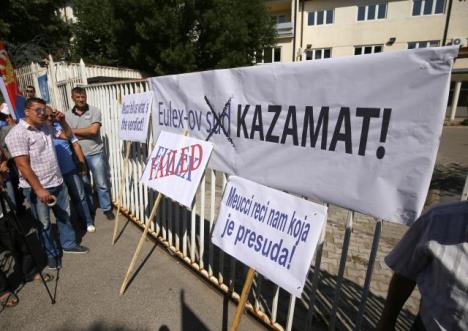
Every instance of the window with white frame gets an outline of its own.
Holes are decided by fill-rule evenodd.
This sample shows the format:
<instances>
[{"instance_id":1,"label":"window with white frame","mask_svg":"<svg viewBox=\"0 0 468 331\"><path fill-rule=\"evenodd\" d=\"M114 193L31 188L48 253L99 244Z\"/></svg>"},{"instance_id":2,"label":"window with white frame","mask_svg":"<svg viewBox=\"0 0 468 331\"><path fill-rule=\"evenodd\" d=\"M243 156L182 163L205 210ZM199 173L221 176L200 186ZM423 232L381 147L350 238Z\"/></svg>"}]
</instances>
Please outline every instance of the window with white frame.
<instances>
[{"instance_id":1,"label":"window with white frame","mask_svg":"<svg viewBox=\"0 0 468 331\"><path fill-rule=\"evenodd\" d=\"M383 51L383 45L366 45L364 46L355 46L354 49L354 55L371 54L375 53L379 53Z\"/></svg>"},{"instance_id":2,"label":"window with white frame","mask_svg":"<svg viewBox=\"0 0 468 331\"><path fill-rule=\"evenodd\" d=\"M330 9L332 10L324 10L318 11L308 12L308 25L310 26L319 25L332 24L334 20L334 10Z\"/></svg>"},{"instance_id":3,"label":"window with white frame","mask_svg":"<svg viewBox=\"0 0 468 331\"><path fill-rule=\"evenodd\" d=\"M306 49L305 52L305 60L315 60L329 58L331 57L331 48L323 48L319 49Z\"/></svg>"},{"instance_id":4,"label":"window with white frame","mask_svg":"<svg viewBox=\"0 0 468 331\"><path fill-rule=\"evenodd\" d=\"M437 40L433 40L429 41L424 41L408 42L408 49L422 48L433 47L438 47L439 45L439 41Z\"/></svg>"},{"instance_id":5,"label":"window with white frame","mask_svg":"<svg viewBox=\"0 0 468 331\"><path fill-rule=\"evenodd\" d=\"M412 16L432 15L439 14L443 14L445 5L445 0L413 0Z\"/></svg>"},{"instance_id":6,"label":"window with white frame","mask_svg":"<svg viewBox=\"0 0 468 331\"><path fill-rule=\"evenodd\" d=\"M373 4L361 6L358 6L357 19L358 21L377 20L384 19L386 18L387 8L387 3L381 3L379 4Z\"/></svg>"},{"instance_id":7,"label":"window with white frame","mask_svg":"<svg viewBox=\"0 0 468 331\"><path fill-rule=\"evenodd\" d=\"M273 48L265 48L262 52L258 52L256 55L256 63L259 64L264 63L268 63L281 62L281 47L275 47Z\"/></svg>"}]
</instances>

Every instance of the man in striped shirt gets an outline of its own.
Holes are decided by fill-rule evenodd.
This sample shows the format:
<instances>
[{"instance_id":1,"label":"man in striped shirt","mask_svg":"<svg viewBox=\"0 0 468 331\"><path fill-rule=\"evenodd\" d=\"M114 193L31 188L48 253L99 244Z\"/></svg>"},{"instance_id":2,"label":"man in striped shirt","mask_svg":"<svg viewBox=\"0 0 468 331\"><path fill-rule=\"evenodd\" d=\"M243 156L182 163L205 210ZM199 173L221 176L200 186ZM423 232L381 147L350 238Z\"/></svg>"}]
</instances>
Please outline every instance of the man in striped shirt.
<instances>
[{"instance_id":1,"label":"man in striped shirt","mask_svg":"<svg viewBox=\"0 0 468 331\"><path fill-rule=\"evenodd\" d=\"M460 202L436 206L420 217L408 230L401 240L385 259L386 263L394 272L389 288L385 307L377 330L393 330L399 313L417 283L421 296L420 309L412 330L468 330L468 201Z\"/></svg>"}]
</instances>

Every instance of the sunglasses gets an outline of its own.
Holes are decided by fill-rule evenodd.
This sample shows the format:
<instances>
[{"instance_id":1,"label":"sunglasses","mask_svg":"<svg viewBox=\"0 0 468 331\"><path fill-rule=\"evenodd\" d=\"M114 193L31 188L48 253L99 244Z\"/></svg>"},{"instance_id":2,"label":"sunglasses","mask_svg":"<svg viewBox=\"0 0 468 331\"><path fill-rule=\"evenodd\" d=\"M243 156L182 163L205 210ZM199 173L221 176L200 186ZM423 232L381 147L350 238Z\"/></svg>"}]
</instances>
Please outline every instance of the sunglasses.
<instances>
[{"instance_id":1,"label":"sunglasses","mask_svg":"<svg viewBox=\"0 0 468 331\"><path fill-rule=\"evenodd\" d=\"M33 110L35 111L37 115L44 115L46 113L46 109L44 108L37 108Z\"/></svg>"}]
</instances>

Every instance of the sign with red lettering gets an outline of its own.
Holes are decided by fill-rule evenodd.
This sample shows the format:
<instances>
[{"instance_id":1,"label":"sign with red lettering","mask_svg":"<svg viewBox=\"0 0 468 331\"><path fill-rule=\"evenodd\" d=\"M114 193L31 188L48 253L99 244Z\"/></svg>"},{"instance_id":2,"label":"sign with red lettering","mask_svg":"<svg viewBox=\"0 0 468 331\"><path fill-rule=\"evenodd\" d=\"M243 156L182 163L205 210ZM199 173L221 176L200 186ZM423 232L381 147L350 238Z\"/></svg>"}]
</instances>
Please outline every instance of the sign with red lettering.
<instances>
[{"instance_id":1,"label":"sign with red lettering","mask_svg":"<svg viewBox=\"0 0 468 331\"><path fill-rule=\"evenodd\" d=\"M202 177L213 147L211 143L193 138L162 131L152 152L148 160L143 174L141 178L141 182L187 207L191 208L192 202L201 178Z\"/></svg>"}]
</instances>

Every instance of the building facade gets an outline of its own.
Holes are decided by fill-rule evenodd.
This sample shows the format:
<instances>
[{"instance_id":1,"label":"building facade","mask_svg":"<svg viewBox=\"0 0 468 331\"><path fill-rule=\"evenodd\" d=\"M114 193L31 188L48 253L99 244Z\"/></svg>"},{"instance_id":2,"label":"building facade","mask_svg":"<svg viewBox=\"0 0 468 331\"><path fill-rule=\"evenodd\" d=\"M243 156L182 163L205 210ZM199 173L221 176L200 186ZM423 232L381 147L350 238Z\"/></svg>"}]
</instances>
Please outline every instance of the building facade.
<instances>
[{"instance_id":1,"label":"building facade","mask_svg":"<svg viewBox=\"0 0 468 331\"><path fill-rule=\"evenodd\" d=\"M273 0L264 2L276 23L277 33L277 46L264 51L262 63L316 60L334 57L359 55L382 52L389 52L422 47L434 47L453 44L461 46L460 57L456 60L452 75L449 116L454 117L457 110L457 117L468 117L468 57L466 57L468 41L468 0L366 0L357 1L347 0L310 0Z\"/></svg>"}]
</instances>

